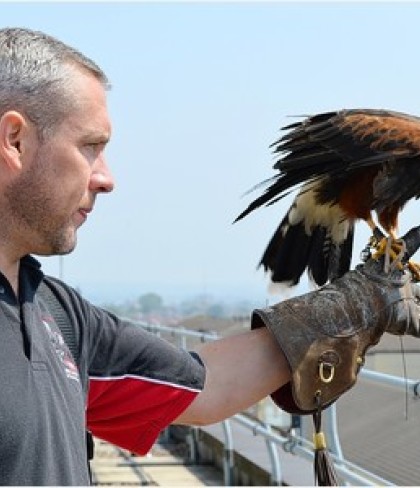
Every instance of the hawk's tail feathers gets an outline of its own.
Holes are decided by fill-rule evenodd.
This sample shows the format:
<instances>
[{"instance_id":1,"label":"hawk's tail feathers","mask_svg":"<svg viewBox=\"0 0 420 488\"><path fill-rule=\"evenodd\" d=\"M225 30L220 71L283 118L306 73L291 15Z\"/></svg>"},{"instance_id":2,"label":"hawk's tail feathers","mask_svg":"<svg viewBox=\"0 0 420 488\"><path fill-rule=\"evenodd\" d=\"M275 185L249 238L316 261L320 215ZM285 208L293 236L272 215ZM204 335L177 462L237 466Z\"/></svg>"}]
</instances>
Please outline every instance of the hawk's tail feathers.
<instances>
[{"instance_id":1,"label":"hawk's tail feathers","mask_svg":"<svg viewBox=\"0 0 420 488\"><path fill-rule=\"evenodd\" d=\"M313 227L308 235L303 220L291 225L286 215L268 244L260 263L266 271L271 271L271 282L276 283L284 283L290 286L296 285L306 269L310 279L320 286L342 275L350 269L353 241L353 226L349 226L348 233L341 243L334 242L328 229L322 226Z\"/></svg>"},{"instance_id":2,"label":"hawk's tail feathers","mask_svg":"<svg viewBox=\"0 0 420 488\"><path fill-rule=\"evenodd\" d=\"M260 263L266 271L271 271L271 280L275 283L286 283L291 286L296 285L306 268L308 259L311 237L306 234L304 227L301 223L294 225L289 225L288 215L286 215L274 234L271 239L264 253Z\"/></svg>"},{"instance_id":3,"label":"hawk's tail feathers","mask_svg":"<svg viewBox=\"0 0 420 488\"><path fill-rule=\"evenodd\" d=\"M338 243L332 239L329 230L324 227L318 227L314 230L312 240L311 251L308 261L308 272L310 279L320 286L324 284L328 281L332 281L346 273L350 268L352 255L354 235L354 229L352 225L348 229L348 233L342 242Z\"/></svg>"}]
</instances>

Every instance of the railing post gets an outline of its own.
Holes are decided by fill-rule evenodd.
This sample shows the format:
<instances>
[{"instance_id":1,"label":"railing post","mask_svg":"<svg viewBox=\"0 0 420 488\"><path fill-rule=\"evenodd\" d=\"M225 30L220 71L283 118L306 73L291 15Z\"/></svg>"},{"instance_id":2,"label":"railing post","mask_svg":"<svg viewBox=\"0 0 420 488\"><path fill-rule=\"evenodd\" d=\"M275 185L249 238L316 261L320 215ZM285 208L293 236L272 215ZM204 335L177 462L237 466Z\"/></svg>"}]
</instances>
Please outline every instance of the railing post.
<instances>
[{"instance_id":1,"label":"railing post","mask_svg":"<svg viewBox=\"0 0 420 488\"><path fill-rule=\"evenodd\" d=\"M223 420L222 423L225 439L223 457L224 486L233 486L233 478L234 458L233 439L229 420Z\"/></svg>"},{"instance_id":2,"label":"railing post","mask_svg":"<svg viewBox=\"0 0 420 488\"><path fill-rule=\"evenodd\" d=\"M277 447L273 441L269 438L265 436L265 441L272 468L270 476L271 486L282 486L282 479L281 466L278 452ZM268 432L271 432L271 426L268 424L264 424Z\"/></svg>"},{"instance_id":3,"label":"railing post","mask_svg":"<svg viewBox=\"0 0 420 488\"><path fill-rule=\"evenodd\" d=\"M186 350L187 348L187 338L186 329L183 327L182 327L179 332L178 339L179 337L179 347L182 349Z\"/></svg>"},{"instance_id":4,"label":"railing post","mask_svg":"<svg viewBox=\"0 0 420 488\"><path fill-rule=\"evenodd\" d=\"M328 445L330 446L330 450L338 459L343 460L344 458L340 442L338 433L337 422L336 405L334 404L329 407L324 412L326 423L325 429L328 441Z\"/></svg>"},{"instance_id":5,"label":"railing post","mask_svg":"<svg viewBox=\"0 0 420 488\"><path fill-rule=\"evenodd\" d=\"M189 447L189 461L193 464L198 464L199 462L198 442L197 441L198 428L194 426L191 426L186 437L187 442Z\"/></svg>"},{"instance_id":6,"label":"railing post","mask_svg":"<svg viewBox=\"0 0 420 488\"><path fill-rule=\"evenodd\" d=\"M325 429L327 437L330 450L336 457L335 465L340 466L344 465L344 463L339 461L344 461L344 456L342 451L341 444L339 438L337 418L336 404L335 403L325 410L326 427ZM348 486L349 482L345 481L343 485Z\"/></svg>"}]
</instances>

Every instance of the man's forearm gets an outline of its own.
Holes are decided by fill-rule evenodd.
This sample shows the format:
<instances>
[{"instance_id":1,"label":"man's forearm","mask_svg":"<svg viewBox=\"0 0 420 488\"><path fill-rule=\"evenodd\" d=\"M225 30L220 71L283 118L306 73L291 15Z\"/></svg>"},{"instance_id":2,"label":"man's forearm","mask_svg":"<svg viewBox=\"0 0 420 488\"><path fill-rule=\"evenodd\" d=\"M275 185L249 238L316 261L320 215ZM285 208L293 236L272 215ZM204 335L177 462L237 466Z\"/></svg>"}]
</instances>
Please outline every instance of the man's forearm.
<instances>
[{"instance_id":1,"label":"man's forearm","mask_svg":"<svg viewBox=\"0 0 420 488\"><path fill-rule=\"evenodd\" d=\"M206 367L206 379L204 389L174 423L200 425L214 423L246 409L271 393L290 380L290 372L288 364L281 350L268 329L264 328L250 331L204 344L197 350Z\"/></svg>"}]
</instances>

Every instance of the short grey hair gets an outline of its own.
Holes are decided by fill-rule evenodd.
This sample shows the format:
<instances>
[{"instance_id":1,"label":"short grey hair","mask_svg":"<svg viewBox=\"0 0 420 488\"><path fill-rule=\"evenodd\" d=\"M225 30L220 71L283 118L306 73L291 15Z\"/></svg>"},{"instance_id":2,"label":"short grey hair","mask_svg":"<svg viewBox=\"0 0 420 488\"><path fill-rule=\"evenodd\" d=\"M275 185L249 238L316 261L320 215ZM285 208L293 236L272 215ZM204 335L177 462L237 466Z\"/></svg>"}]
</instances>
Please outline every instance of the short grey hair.
<instances>
[{"instance_id":1,"label":"short grey hair","mask_svg":"<svg viewBox=\"0 0 420 488\"><path fill-rule=\"evenodd\" d=\"M80 52L57 39L45 33L24 28L5 28L0 30L0 118L7 110L15 110L20 112L33 122L37 128L39 136L44 139L65 117L77 101L77 94L71 90L71 75L75 68L89 73L102 83L105 88L109 88L108 80L105 74L97 64Z\"/></svg>"}]
</instances>

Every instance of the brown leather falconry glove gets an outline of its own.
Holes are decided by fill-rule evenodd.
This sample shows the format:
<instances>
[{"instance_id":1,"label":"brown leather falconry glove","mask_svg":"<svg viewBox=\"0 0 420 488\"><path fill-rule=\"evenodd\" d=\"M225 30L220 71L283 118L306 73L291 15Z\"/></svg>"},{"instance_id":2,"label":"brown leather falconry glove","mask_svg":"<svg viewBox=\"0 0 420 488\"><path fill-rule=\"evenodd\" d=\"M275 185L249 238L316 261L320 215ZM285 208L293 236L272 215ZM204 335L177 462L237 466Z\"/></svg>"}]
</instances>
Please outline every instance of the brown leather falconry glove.
<instances>
[{"instance_id":1,"label":"brown leather falconry glove","mask_svg":"<svg viewBox=\"0 0 420 488\"><path fill-rule=\"evenodd\" d=\"M272 397L278 406L291 413L308 414L314 412L319 404L324 409L354 385L368 348L378 343L383 333L387 332L398 335L407 334L419 337L420 288L412 283L410 273L391 267L390 271L384 272L384 259L377 261L370 258L367 262L318 290L277 304L268 308L254 310L251 323L252 328L267 326L274 335L289 362L292 375L291 382L273 393ZM420 245L420 227L411 231L403 238L406 245L406 258L412 255Z\"/></svg>"}]
</instances>

